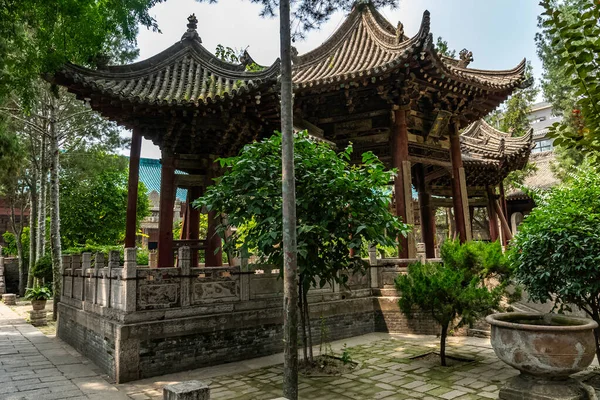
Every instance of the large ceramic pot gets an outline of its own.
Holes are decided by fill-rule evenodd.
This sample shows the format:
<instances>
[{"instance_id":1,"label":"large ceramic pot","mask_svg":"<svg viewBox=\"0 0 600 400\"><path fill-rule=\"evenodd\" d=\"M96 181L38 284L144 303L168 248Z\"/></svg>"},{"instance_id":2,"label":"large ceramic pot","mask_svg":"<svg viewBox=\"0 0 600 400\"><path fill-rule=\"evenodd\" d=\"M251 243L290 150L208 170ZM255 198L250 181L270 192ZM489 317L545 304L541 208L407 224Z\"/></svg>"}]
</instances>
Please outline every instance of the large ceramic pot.
<instances>
[{"instance_id":1,"label":"large ceramic pot","mask_svg":"<svg viewBox=\"0 0 600 400\"><path fill-rule=\"evenodd\" d=\"M45 309L47 300L32 300L31 303L33 310L36 311L44 310Z\"/></svg>"},{"instance_id":2,"label":"large ceramic pot","mask_svg":"<svg viewBox=\"0 0 600 400\"><path fill-rule=\"evenodd\" d=\"M496 354L501 360L525 374L554 379L567 379L570 375L583 370L589 366L595 357L595 342L593 331L598 325L595 321L583 318L552 314L502 313L490 315L485 319L491 326L491 343Z\"/></svg>"},{"instance_id":3,"label":"large ceramic pot","mask_svg":"<svg viewBox=\"0 0 600 400\"><path fill-rule=\"evenodd\" d=\"M595 321L582 318L551 314L506 313L490 315L485 320L491 324L491 342L496 355L507 364L519 370L521 374L510 379L499 391L499 400L588 400L595 399L594 390L568 376L588 367L595 357L595 342L593 331L598 325Z\"/></svg>"}]
</instances>

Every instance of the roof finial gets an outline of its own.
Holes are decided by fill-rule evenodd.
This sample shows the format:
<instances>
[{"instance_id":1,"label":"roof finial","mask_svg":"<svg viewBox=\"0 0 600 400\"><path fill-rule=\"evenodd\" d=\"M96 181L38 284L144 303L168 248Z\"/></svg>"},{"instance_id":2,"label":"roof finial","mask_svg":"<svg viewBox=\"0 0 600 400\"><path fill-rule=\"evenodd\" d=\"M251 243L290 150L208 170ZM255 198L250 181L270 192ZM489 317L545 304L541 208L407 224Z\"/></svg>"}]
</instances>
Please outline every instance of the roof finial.
<instances>
[{"instance_id":1,"label":"roof finial","mask_svg":"<svg viewBox=\"0 0 600 400\"><path fill-rule=\"evenodd\" d=\"M181 39L183 40L186 39L196 39L201 42L201 40L197 32L198 19L196 17L194 13L187 18L188 22L187 26L187 30L184 34Z\"/></svg>"},{"instance_id":2,"label":"roof finial","mask_svg":"<svg viewBox=\"0 0 600 400\"><path fill-rule=\"evenodd\" d=\"M398 21L396 29L396 37L397 43L400 43L404 41L404 28L403 24L399 21Z\"/></svg>"},{"instance_id":3,"label":"roof finial","mask_svg":"<svg viewBox=\"0 0 600 400\"><path fill-rule=\"evenodd\" d=\"M472 52L467 50L468 49L462 49L459 53L460 62L458 64L459 67L466 68L470 63L474 61L473 54Z\"/></svg>"}]
</instances>

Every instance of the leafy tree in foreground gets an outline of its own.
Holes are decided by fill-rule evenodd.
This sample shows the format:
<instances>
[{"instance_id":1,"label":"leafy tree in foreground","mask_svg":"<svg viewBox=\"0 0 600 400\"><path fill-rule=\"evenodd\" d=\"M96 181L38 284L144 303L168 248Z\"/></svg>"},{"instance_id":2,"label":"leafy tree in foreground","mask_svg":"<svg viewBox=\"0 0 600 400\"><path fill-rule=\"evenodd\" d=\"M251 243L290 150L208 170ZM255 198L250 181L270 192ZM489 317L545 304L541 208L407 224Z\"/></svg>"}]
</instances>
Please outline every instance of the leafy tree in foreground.
<instances>
[{"instance_id":1,"label":"leafy tree in foreground","mask_svg":"<svg viewBox=\"0 0 600 400\"><path fill-rule=\"evenodd\" d=\"M440 352L441 365L446 366L445 348L447 336L450 330L471 324L491 311L499 308L502 297L506 292L510 272L499 242L489 244L482 242L469 242L461 245L459 241L447 241L442 245L441 252L442 263L417 263L409 265L407 274L398 276L395 283L400 297L399 304L401 311L410 318L417 309L433 318L441 325ZM491 289L486 285L491 280L498 283Z\"/></svg>"},{"instance_id":2,"label":"leafy tree in foreground","mask_svg":"<svg viewBox=\"0 0 600 400\"><path fill-rule=\"evenodd\" d=\"M568 309L568 304L574 304L587 313L591 318L600 323L600 242L600 171L588 164L578 170L569 183L553 188L549 193L537 193L535 200L537 205L520 226L519 231L513 240L510 260L515 269L515 276L523 285L532 300L541 302L554 301L557 306ZM597 356L600 358L600 328L595 330Z\"/></svg>"},{"instance_id":3,"label":"leafy tree in foreground","mask_svg":"<svg viewBox=\"0 0 600 400\"><path fill-rule=\"evenodd\" d=\"M303 132L294 136L297 197L297 222L300 310L302 319L308 324L307 293L310 287L321 287L327 283L346 284L349 273L365 273L366 263L358 256L368 243L393 245L397 236L408 233L408 227L389 212L391 196L388 186L395 172L385 170L384 166L372 152L363 154L361 165L350 165L351 146L337 155L326 143L317 142ZM227 215L226 221L216 230L222 237L230 226L241 227L227 240L226 249L237 254L252 253L260 257L261 261L282 267L284 256L282 245L283 239L281 185L281 134L276 134L270 138L245 146L239 156L219 160L226 173L213 186L209 187L204 197L194 202L195 207L205 207ZM355 256L350 256L350 249L354 249Z\"/></svg>"}]
</instances>

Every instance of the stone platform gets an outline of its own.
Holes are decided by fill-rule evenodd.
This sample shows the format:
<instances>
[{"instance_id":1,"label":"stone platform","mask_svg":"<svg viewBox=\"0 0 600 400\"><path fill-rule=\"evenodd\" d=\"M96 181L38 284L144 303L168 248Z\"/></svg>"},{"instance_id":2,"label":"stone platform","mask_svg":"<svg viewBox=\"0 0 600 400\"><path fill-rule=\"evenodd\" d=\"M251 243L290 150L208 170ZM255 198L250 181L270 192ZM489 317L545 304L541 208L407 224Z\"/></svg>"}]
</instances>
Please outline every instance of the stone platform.
<instances>
[{"instance_id":1,"label":"stone platform","mask_svg":"<svg viewBox=\"0 0 600 400\"><path fill-rule=\"evenodd\" d=\"M267 265L191 268L189 247L179 249L178 268L152 268L136 266L135 249L126 249L124 266L119 265L119 254L113 251L108 257L87 253L80 256L65 256L63 260L63 291L59 308L58 336L88 357L119 383L184 370L263 356L282 351L282 283L277 270ZM439 331L432 319L417 312L410 321L399 312L393 281L411 260L398 261L373 259L366 274L348 274L348 287L330 286L310 290L308 295L313 338L319 338L324 328L330 340L341 339L377 331L434 334Z\"/></svg>"}]
</instances>

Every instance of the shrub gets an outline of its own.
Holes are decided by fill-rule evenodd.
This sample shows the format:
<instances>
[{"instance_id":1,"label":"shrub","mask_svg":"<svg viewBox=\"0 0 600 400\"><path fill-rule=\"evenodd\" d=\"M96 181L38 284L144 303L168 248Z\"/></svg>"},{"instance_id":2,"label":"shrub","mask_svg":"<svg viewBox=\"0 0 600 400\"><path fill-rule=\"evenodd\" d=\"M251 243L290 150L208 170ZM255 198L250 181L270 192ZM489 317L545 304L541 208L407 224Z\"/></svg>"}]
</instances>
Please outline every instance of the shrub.
<instances>
[{"instance_id":1,"label":"shrub","mask_svg":"<svg viewBox=\"0 0 600 400\"><path fill-rule=\"evenodd\" d=\"M599 170L585 164L572 177L569 183L555 188L546 194L540 193L536 195L537 207L526 217L513 241L509 258L515 269L515 277L523 284L531 300L540 302L553 301L560 311L569 309L569 304L574 304L588 314L591 318L600 323L600 177ZM600 329L595 329L596 353L600 360Z\"/></svg>"},{"instance_id":2,"label":"shrub","mask_svg":"<svg viewBox=\"0 0 600 400\"><path fill-rule=\"evenodd\" d=\"M34 278L43 279L45 283L49 283L53 281L52 266L52 260L50 255L45 255L38 260L37 260L34 266L32 267L31 272Z\"/></svg>"},{"instance_id":3,"label":"shrub","mask_svg":"<svg viewBox=\"0 0 600 400\"><path fill-rule=\"evenodd\" d=\"M429 315L441 325L440 349L441 366L446 366L445 347L446 339L449 331L472 323L494 309L498 309L510 276L510 270L499 243L470 242L462 245L457 241L445 241L441 249L442 263L417 263L409 265L407 274L398 276L395 283L400 296L399 305L402 312L410 318L417 309ZM494 280L494 288L488 288L490 280Z\"/></svg>"}]
</instances>

